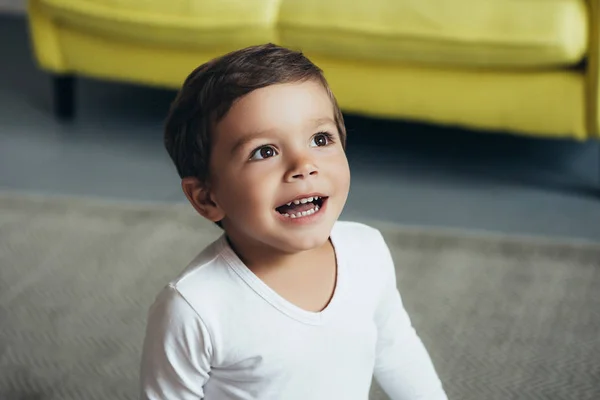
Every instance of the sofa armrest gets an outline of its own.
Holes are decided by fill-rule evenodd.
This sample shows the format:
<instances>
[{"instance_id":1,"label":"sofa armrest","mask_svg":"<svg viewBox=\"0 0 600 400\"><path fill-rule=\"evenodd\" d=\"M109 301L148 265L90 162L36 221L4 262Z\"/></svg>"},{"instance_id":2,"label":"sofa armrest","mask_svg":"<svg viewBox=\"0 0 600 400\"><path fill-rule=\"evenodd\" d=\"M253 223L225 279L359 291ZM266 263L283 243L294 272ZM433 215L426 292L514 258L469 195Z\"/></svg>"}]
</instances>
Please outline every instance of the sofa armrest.
<instances>
[{"instance_id":1,"label":"sofa armrest","mask_svg":"<svg viewBox=\"0 0 600 400\"><path fill-rule=\"evenodd\" d=\"M588 53L586 65L586 107L586 124L589 137L600 137L600 76L600 0L588 0L589 12L589 36Z\"/></svg>"},{"instance_id":2,"label":"sofa armrest","mask_svg":"<svg viewBox=\"0 0 600 400\"><path fill-rule=\"evenodd\" d=\"M66 72L66 64L62 52L56 25L48 14L44 9L42 2L39 0L28 0L27 6L28 24L34 54L38 64L43 68L52 72L61 73Z\"/></svg>"}]
</instances>

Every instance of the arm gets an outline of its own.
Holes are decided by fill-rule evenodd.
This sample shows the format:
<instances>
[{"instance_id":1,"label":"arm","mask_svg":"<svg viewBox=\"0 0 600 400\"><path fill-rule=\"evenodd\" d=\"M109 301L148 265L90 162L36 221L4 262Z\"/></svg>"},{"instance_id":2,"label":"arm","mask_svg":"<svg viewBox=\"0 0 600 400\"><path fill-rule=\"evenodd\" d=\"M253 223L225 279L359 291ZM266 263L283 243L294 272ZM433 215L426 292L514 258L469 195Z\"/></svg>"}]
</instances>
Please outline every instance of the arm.
<instances>
[{"instance_id":1,"label":"arm","mask_svg":"<svg viewBox=\"0 0 600 400\"><path fill-rule=\"evenodd\" d=\"M204 397L203 385L208 381L212 351L209 334L201 319L174 287L168 287L158 298L150 309L143 349L140 378L141 390L141 399L148 400L192 400L198 400Z\"/></svg>"},{"instance_id":2,"label":"arm","mask_svg":"<svg viewBox=\"0 0 600 400\"><path fill-rule=\"evenodd\" d=\"M393 261L387 246L381 237L382 247L380 253L383 264L385 281L381 299L376 315L376 320L378 332L376 359L374 375L383 389L392 400L448 400L429 356L422 342L413 328L409 317L403 306L401 298L396 285L396 277Z\"/></svg>"}]
</instances>

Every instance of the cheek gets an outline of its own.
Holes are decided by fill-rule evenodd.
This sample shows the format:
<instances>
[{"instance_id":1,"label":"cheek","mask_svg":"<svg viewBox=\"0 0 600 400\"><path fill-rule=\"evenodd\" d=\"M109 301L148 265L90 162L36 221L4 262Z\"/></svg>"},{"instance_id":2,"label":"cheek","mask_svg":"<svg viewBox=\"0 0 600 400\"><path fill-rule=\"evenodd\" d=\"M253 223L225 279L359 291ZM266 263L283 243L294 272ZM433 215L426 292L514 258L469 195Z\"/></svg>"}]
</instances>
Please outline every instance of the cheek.
<instances>
[{"instance_id":1,"label":"cheek","mask_svg":"<svg viewBox=\"0 0 600 400\"><path fill-rule=\"evenodd\" d=\"M350 174L349 165L346 155L342 152L341 152L332 158L330 168L339 179L339 184L348 184L350 178Z\"/></svg>"},{"instance_id":2,"label":"cheek","mask_svg":"<svg viewBox=\"0 0 600 400\"><path fill-rule=\"evenodd\" d=\"M263 168L250 168L234 172L226 179L222 180L218 192L218 196L222 206L229 215L239 215L246 214L247 217L249 212L256 212L267 203L271 202L275 185L273 183L273 168Z\"/></svg>"}]
</instances>

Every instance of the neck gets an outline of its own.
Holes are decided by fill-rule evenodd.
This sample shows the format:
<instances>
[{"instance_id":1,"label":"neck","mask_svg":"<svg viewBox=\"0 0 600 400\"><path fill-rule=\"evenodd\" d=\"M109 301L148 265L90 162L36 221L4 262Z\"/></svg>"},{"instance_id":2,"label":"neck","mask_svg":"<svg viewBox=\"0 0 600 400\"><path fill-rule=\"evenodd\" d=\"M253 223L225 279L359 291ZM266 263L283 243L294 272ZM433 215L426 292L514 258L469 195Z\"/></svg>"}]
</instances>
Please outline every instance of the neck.
<instances>
[{"instance_id":1,"label":"neck","mask_svg":"<svg viewBox=\"0 0 600 400\"><path fill-rule=\"evenodd\" d=\"M248 268L254 272L276 269L293 269L294 267L306 265L308 261L314 259L315 254L321 253L330 249L332 245L329 240L319 247L304 251L292 253L279 250L258 242L249 243L242 240L238 240L227 234L226 237L230 246L240 259Z\"/></svg>"}]
</instances>

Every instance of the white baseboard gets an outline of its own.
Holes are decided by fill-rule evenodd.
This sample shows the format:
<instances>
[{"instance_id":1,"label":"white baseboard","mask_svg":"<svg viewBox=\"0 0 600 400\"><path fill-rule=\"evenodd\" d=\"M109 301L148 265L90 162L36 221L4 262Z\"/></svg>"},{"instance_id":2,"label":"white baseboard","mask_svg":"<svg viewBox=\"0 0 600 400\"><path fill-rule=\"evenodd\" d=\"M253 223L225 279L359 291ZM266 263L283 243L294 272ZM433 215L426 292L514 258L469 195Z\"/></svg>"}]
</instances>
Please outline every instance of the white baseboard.
<instances>
[{"instance_id":1,"label":"white baseboard","mask_svg":"<svg viewBox=\"0 0 600 400\"><path fill-rule=\"evenodd\" d=\"M26 11L26 0L0 0L0 14L8 13L17 14L24 14Z\"/></svg>"}]
</instances>

